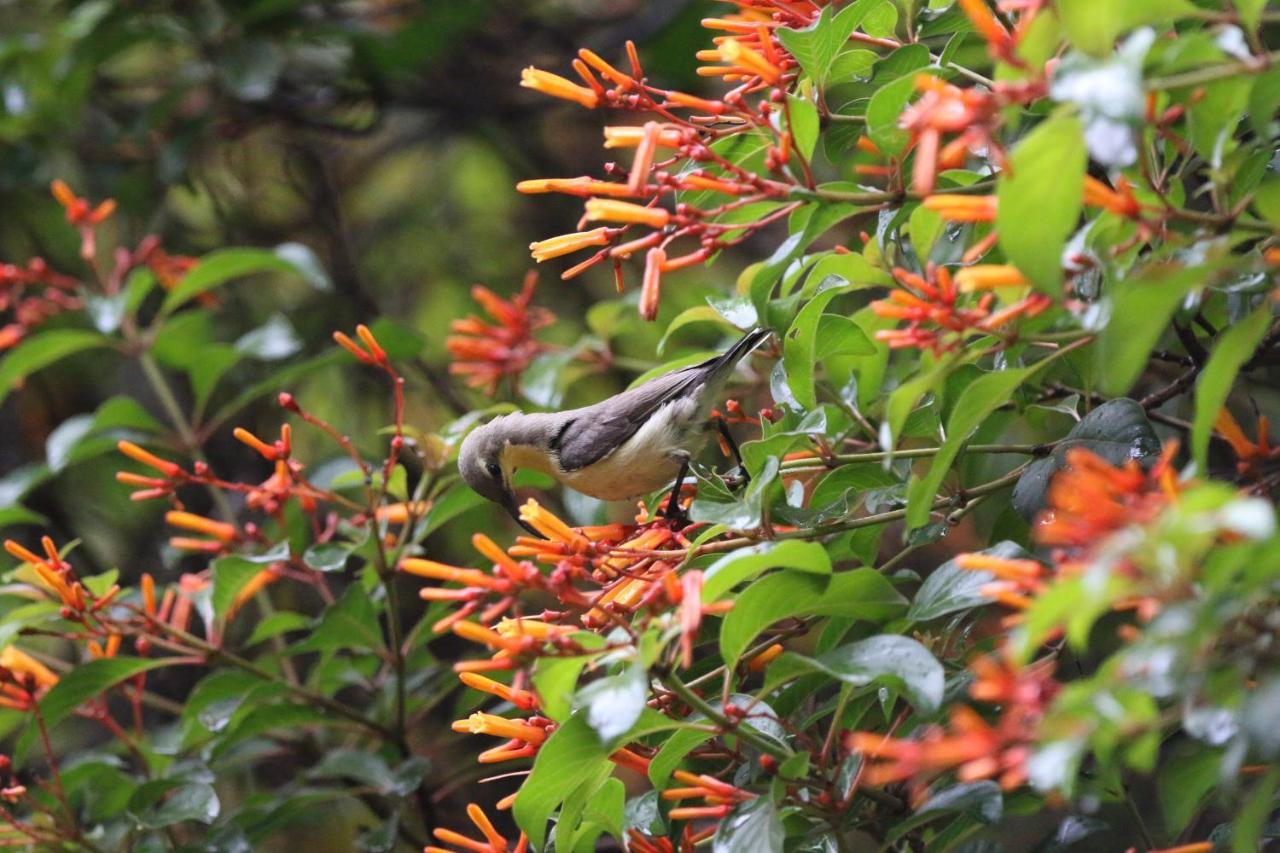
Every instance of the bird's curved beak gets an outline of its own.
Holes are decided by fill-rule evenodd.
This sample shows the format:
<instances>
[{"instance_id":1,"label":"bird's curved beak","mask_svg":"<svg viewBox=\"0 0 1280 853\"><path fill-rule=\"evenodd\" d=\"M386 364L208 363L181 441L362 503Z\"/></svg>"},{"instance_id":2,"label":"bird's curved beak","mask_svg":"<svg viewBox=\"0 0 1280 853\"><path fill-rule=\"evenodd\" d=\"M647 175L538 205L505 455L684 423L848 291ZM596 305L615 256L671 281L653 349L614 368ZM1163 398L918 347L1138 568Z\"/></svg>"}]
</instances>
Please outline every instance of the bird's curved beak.
<instances>
[{"instance_id":1,"label":"bird's curved beak","mask_svg":"<svg viewBox=\"0 0 1280 853\"><path fill-rule=\"evenodd\" d=\"M514 492L507 488L504 493L504 498L502 504L514 520L531 535L537 538L542 539L546 538L542 533L520 517L519 506Z\"/></svg>"}]
</instances>

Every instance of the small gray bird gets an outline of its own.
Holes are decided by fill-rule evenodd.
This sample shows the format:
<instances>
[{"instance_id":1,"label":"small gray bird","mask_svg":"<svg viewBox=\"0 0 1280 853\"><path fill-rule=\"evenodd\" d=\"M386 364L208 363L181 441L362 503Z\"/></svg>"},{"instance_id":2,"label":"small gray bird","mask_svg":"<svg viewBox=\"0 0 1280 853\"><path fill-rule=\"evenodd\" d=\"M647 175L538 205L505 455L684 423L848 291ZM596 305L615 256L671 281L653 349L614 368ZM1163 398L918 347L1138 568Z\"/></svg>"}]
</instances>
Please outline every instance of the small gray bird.
<instances>
[{"instance_id":1,"label":"small gray bird","mask_svg":"<svg viewBox=\"0 0 1280 853\"><path fill-rule=\"evenodd\" d=\"M505 507L520 522L511 480L514 470L524 468L540 471L578 492L604 500L623 500L652 492L675 480L667 507L669 517L678 510L677 495L690 461L706 440L709 414L734 367L771 333L759 328L749 332L724 353L699 364L667 373L589 407L554 413L515 413L501 416L469 433L459 451L459 472L468 485L480 495ZM717 425L737 452L722 420Z\"/></svg>"}]
</instances>

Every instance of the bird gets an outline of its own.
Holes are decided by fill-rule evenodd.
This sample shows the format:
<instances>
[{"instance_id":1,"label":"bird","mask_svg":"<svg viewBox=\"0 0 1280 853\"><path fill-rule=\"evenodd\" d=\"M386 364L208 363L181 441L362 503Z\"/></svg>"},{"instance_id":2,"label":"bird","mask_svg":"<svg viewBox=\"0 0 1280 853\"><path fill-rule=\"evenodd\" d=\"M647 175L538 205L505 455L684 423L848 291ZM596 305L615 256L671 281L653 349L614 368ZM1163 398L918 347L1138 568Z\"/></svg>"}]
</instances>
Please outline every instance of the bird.
<instances>
[{"instance_id":1,"label":"bird","mask_svg":"<svg viewBox=\"0 0 1280 853\"><path fill-rule=\"evenodd\" d=\"M647 494L674 482L665 512L668 517L678 516L678 492L692 458L706 441L711 409L735 366L772 333L768 328L754 328L723 353L698 364L674 370L588 407L549 413L513 413L500 416L470 432L459 447L458 471L471 490L506 509L517 522L535 535L541 536L520 518L511 478L517 469L538 470L577 492L603 500L623 500ZM736 447L722 419L716 423L736 457Z\"/></svg>"}]
</instances>

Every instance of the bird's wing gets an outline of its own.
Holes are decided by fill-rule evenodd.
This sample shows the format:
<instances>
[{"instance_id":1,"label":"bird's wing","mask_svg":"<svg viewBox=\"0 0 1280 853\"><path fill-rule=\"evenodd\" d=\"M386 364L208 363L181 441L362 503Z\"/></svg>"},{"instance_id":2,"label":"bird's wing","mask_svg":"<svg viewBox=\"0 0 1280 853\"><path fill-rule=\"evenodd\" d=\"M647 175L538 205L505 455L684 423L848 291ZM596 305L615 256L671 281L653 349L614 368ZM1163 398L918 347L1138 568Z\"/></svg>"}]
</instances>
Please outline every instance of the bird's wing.
<instances>
[{"instance_id":1,"label":"bird's wing","mask_svg":"<svg viewBox=\"0 0 1280 853\"><path fill-rule=\"evenodd\" d=\"M748 333L725 352L701 363L657 377L642 385L595 405L578 410L568 418L550 441L550 449L556 453L562 470L577 470L601 460L635 434L657 409L674 399L693 392L707 381L717 382L730 372L735 364L756 347L770 332L766 329L758 328Z\"/></svg>"},{"instance_id":2,"label":"bird's wing","mask_svg":"<svg viewBox=\"0 0 1280 853\"><path fill-rule=\"evenodd\" d=\"M578 470L601 460L624 443L664 404L686 392L701 381L705 374L705 365L696 365L657 378L598 404L579 410L563 423L550 442L550 449L556 453L561 469L568 471Z\"/></svg>"}]
</instances>

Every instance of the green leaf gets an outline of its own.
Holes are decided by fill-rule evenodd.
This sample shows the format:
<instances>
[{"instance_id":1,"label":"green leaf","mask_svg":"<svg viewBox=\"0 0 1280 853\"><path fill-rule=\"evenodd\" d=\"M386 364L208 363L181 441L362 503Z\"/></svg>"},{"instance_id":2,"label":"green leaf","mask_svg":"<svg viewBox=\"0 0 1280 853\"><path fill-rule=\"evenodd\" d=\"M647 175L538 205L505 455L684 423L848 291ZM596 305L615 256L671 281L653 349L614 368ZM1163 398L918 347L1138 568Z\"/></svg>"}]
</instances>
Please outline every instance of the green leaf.
<instances>
[{"instance_id":1,"label":"green leaf","mask_svg":"<svg viewBox=\"0 0 1280 853\"><path fill-rule=\"evenodd\" d=\"M311 635L290 649L293 654L313 651L346 649L379 650L383 648L382 634L373 602L359 584L352 584L337 602L325 609Z\"/></svg>"},{"instance_id":2,"label":"green leaf","mask_svg":"<svg viewBox=\"0 0 1280 853\"><path fill-rule=\"evenodd\" d=\"M916 91L916 78L920 72L912 71L880 87L871 97L866 109L866 122L867 134L886 156L898 156L902 154L910 139L909 133L900 127L900 117L908 102Z\"/></svg>"},{"instance_id":3,"label":"green leaf","mask_svg":"<svg viewBox=\"0 0 1280 853\"><path fill-rule=\"evenodd\" d=\"M250 646L276 636L307 627L312 620L304 614L292 611L279 611L269 615L256 624L252 633L244 645Z\"/></svg>"},{"instance_id":4,"label":"green leaf","mask_svg":"<svg viewBox=\"0 0 1280 853\"><path fill-rule=\"evenodd\" d=\"M705 570L701 599L706 603L717 601L739 584L770 569L785 568L822 575L831 575L831 562L824 548L818 543L799 540L771 541L735 550L721 557Z\"/></svg>"},{"instance_id":5,"label":"green leaf","mask_svg":"<svg viewBox=\"0 0 1280 853\"><path fill-rule=\"evenodd\" d=\"M1243 321L1228 328L1214 346L1210 356L1197 380L1195 391L1195 412L1191 436L1191 450L1198 469L1207 473L1208 447L1215 420L1224 405L1241 368L1254 354L1258 345L1268 330L1272 317L1270 303L1265 302Z\"/></svg>"},{"instance_id":6,"label":"green leaf","mask_svg":"<svg viewBox=\"0 0 1280 853\"><path fill-rule=\"evenodd\" d=\"M532 849L536 851L543 849L549 816L573 791L583 779L608 764L609 751L586 721L586 713L578 712L555 730L539 749L530 774L517 795L513 809L516 822L529 838Z\"/></svg>"},{"instance_id":7,"label":"green leaf","mask_svg":"<svg viewBox=\"0 0 1280 853\"><path fill-rule=\"evenodd\" d=\"M995 579L989 572L967 570L960 567L954 558L945 562L929 575L915 596L906 617L912 623L926 622L947 615L987 604L991 600L980 592L982 587ZM1032 556L1019 545L1011 541L1002 541L994 546L983 550L978 553L1009 559L1028 559Z\"/></svg>"},{"instance_id":8,"label":"green leaf","mask_svg":"<svg viewBox=\"0 0 1280 853\"><path fill-rule=\"evenodd\" d=\"M339 572L343 570L347 560L354 546L350 543L329 542L313 544L303 554L303 562L311 569L321 572Z\"/></svg>"},{"instance_id":9,"label":"green leaf","mask_svg":"<svg viewBox=\"0 0 1280 853\"><path fill-rule=\"evenodd\" d=\"M121 681L139 673L167 666L173 665L173 661L165 658L151 659L120 656L112 658L101 658L79 665L62 676L39 703L41 714L47 727L51 729L66 718L85 701L100 694Z\"/></svg>"},{"instance_id":10,"label":"green leaf","mask_svg":"<svg viewBox=\"0 0 1280 853\"><path fill-rule=\"evenodd\" d=\"M853 33L874 4L865 1L848 4L836 15L834 6L824 7L818 19L805 29L781 28L775 31L780 42L798 61L805 72L820 88L824 86L830 67Z\"/></svg>"},{"instance_id":11,"label":"green leaf","mask_svg":"<svg viewBox=\"0 0 1280 853\"><path fill-rule=\"evenodd\" d=\"M782 853L786 836L784 826L772 799L767 796L761 796L737 805L719 824L712 840L712 853Z\"/></svg>"},{"instance_id":12,"label":"green leaf","mask_svg":"<svg viewBox=\"0 0 1280 853\"><path fill-rule=\"evenodd\" d=\"M260 572L264 570L263 566L237 556L227 556L215 560L212 565L213 580L212 601L215 617L222 618L234 602L241 589Z\"/></svg>"},{"instance_id":13,"label":"green leaf","mask_svg":"<svg viewBox=\"0 0 1280 853\"><path fill-rule=\"evenodd\" d=\"M1054 449L1048 457L1035 460L1025 469L1013 491L1012 506L1028 521L1044 506L1046 492L1053 476L1065 465L1068 453L1075 448L1087 449L1114 465L1121 465L1130 459L1147 460L1160 452L1161 444L1144 410L1136 401L1128 398L1119 398L1102 404L1083 418Z\"/></svg>"},{"instance_id":14,"label":"green leaf","mask_svg":"<svg viewBox=\"0 0 1280 853\"><path fill-rule=\"evenodd\" d=\"M884 634L837 648L815 659L788 653L788 659L825 673L855 687L861 687L876 682L899 689L919 712L931 714L941 707L945 678L942 666L930 652L916 640L900 635Z\"/></svg>"},{"instance_id":15,"label":"green leaf","mask_svg":"<svg viewBox=\"0 0 1280 853\"><path fill-rule=\"evenodd\" d=\"M169 792L163 802L137 816L138 822L149 828L157 829L192 820L211 825L217 818L221 810L221 804L213 787L205 783L193 782L181 785ZM163 780L166 785L169 780Z\"/></svg>"},{"instance_id":16,"label":"green leaf","mask_svg":"<svg viewBox=\"0 0 1280 853\"><path fill-rule=\"evenodd\" d=\"M817 342L818 327L827 304L836 296L845 291L846 282L833 277L821 285L818 292L806 302L797 315L783 338L783 360L788 382L797 401L806 409L812 409L817 405L814 376L815 353Z\"/></svg>"},{"instance_id":17,"label":"green leaf","mask_svg":"<svg viewBox=\"0 0 1280 853\"><path fill-rule=\"evenodd\" d=\"M1207 749L1197 746L1188 750L1189 744L1184 744L1184 749L1162 764L1158 776L1158 795L1166 833L1171 837L1179 835L1192 820L1207 796L1217 786L1222 758L1220 751Z\"/></svg>"},{"instance_id":18,"label":"green leaf","mask_svg":"<svg viewBox=\"0 0 1280 853\"><path fill-rule=\"evenodd\" d=\"M789 120L788 129L792 135L795 148L805 160L811 159L819 137L820 121L817 109L811 100L788 94L787 101Z\"/></svg>"},{"instance_id":19,"label":"green leaf","mask_svg":"<svg viewBox=\"0 0 1280 853\"><path fill-rule=\"evenodd\" d=\"M1078 49L1097 56L1104 56L1111 53L1117 38L1122 34L1139 26L1167 21L1195 12L1195 7L1186 0L1125 0L1121 3L1110 0L1061 0L1056 5L1071 44Z\"/></svg>"},{"instance_id":20,"label":"green leaf","mask_svg":"<svg viewBox=\"0 0 1280 853\"><path fill-rule=\"evenodd\" d=\"M113 340L94 331L74 329L56 329L32 336L9 352L0 362L0 403L19 386L23 380L33 373L77 353L92 349L113 346Z\"/></svg>"},{"instance_id":21,"label":"green leaf","mask_svg":"<svg viewBox=\"0 0 1280 853\"><path fill-rule=\"evenodd\" d=\"M1175 311L1191 291L1203 285L1211 272L1205 267L1174 268L1159 266L1139 276L1114 282L1107 300L1108 320L1094 349L1103 393L1112 396L1122 396L1130 390L1147 365L1148 358Z\"/></svg>"},{"instance_id":22,"label":"green leaf","mask_svg":"<svg viewBox=\"0 0 1280 853\"><path fill-rule=\"evenodd\" d=\"M919 527L927 523L931 507L941 484L962 446L979 426L998 408L1010 399L1015 390L1052 361L1046 358L1032 367L1005 370L983 374L966 386L955 406L948 421L945 441L936 455L927 474L919 478L913 477L908 489L908 501L906 525L909 529Z\"/></svg>"},{"instance_id":23,"label":"green leaf","mask_svg":"<svg viewBox=\"0 0 1280 853\"><path fill-rule=\"evenodd\" d=\"M766 628L779 621L800 614L821 598L831 578L822 575L787 570L770 575L754 582L738 595L732 608L722 622L719 641L721 653L727 666L732 668L758 635Z\"/></svg>"},{"instance_id":24,"label":"green leaf","mask_svg":"<svg viewBox=\"0 0 1280 853\"><path fill-rule=\"evenodd\" d=\"M769 457L744 490L729 494L721 485L718 495L713 489L715 483L704 479L700 482L699 491L689 510L690 516L694 521L721 524L736 530L751 530L760 526L766 493L777 484L779 462L777 457Z\"/></svg>"},{"instance_id":25,"label":"green leaf","mask_svg":"<svg viewBox=\"0 0 1280 853\"><path fill-rule=\"evenodd\" d=\"M230 248L215 251L204 255L192 270L185 275L167 295L161 307L161 312L167 314L199 295L217 288L233 280L254 274L268 272L302 274L294 264L272 251L249 248Z\"/></svg>"},{"instance_id":26,"label":"green leaf","mask_svg":"<svg viewBox=\"0 0 1280 853\"><path fill-rule=\"evenodd\" d=\"M1009 168L1001 172L997 186L998 203L996 224L1000 244L1008 258L1038 290L1055 296L1060 292L1062 283L1062 253L1067 239L1076 227L1083 199L1083 181L1087 159L1080 121L1073 115L1060 113L1041 124L1016 146L1010 156Z\"/></svg>"},{"instance_id":27,"label":"green leaf","mask_svg":"<svg viewBox=\"0 0 1280 853\"><path fill-rule=\"evenodd\" d=\"M879 622L901 615L907 602L900 592L876 569L865 567L833 574L822 596L808 605L797 615L804 616L833 616Z\"/></svg>"}]
</instances>

